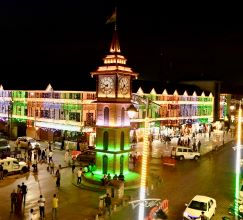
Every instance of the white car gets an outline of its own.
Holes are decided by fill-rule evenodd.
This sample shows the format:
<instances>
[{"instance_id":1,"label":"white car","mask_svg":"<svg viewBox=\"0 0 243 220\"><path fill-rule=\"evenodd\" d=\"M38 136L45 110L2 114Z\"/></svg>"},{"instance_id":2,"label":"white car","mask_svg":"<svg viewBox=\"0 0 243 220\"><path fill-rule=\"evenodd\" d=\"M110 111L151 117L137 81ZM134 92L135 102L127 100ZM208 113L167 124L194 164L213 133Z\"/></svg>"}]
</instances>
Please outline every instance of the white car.
<instances>
[{"instance_id":1,"label":"white car","mask_svg":"<svg viewBox=\"0 0 243 220\"><path fill-rule=\"evenodd\" d=\"M23 172L24 173L28 171L28 167L26 163L22 161L19 162L16 158L8 157L4 159L0 159L0 164L2 164L3 168L4 175L6 175L10 173L21 172Z\"/></svg>"},{"instance_id":2,"label":"white car","mask_svg":"<svg viewBox=\"0 0 243 220\"><path fill-rule=\"evenodd\" d=\"M216 200L210 197L201 195L196 195L190 202L190 203L185 205L187 206L183 214L183 219L185 220L189 220L200 219L200 215L204 212L204 215L208 218L206 219L211 219L215 214L216 209L217 205L216 204Z\"/></svg>"},{"instance_id":3,"label":"white car","mask_svg":"<svg viewBox=\"0 0 243 220\"><path fill-rule=\"evenodd\" d=\"M178 158L179 160L190 159L198 160L200 157L200 153L198 152L193 151L191 148L182 146L175 146L177 147L173 147L171 153L171 157L174 158Z\"/></svg>"},{"instance_id":4,"label":"white car","mask_svg":"<svg viewBox=\"0 0 243 220\"><path fill-rule=\"evenodd\" d=\"M28 149L30 147L31 149L35 149L36 147L40 147L40 143L39 143L34 139L30 137L22 136L24 137L18 137L16 141L16 143L17 147L25 149Z\"/></svg>"}]
</instances>

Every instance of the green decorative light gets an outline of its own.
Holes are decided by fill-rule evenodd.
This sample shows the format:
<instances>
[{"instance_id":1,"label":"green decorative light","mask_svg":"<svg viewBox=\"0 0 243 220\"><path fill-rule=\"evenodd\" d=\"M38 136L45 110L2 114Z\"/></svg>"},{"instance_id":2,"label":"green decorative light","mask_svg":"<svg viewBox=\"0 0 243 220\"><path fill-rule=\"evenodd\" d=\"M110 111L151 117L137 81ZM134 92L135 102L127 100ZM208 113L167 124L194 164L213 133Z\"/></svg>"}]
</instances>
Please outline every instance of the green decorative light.
<instances>
[{"instance_id":1,"label":"green decorative light","mask_svg":"<svg viewBox=\"0 0 243 220\"><path fill-rule=\"evenodd\" d=\"M108 151L117 152L121 151L121 149L119 147L115 148L114 146L110 145L109 144ZM103 150L104 150L104 149L103 145L98 145L97 143L96 148L96 149ZM126 145L124 145L124 150L130 150L130 145L128 144Z\"/></svg>"},{"instance_id":2,"label":"green decorative light","mask_svg":"<svg viewBox=\"0 0 243 220\"><path fill-rule=\"evenodd\" d=\"M63 109L66 110L81 110L81 105L75 104L63 104Z\"/></svg>"}]
</instances>

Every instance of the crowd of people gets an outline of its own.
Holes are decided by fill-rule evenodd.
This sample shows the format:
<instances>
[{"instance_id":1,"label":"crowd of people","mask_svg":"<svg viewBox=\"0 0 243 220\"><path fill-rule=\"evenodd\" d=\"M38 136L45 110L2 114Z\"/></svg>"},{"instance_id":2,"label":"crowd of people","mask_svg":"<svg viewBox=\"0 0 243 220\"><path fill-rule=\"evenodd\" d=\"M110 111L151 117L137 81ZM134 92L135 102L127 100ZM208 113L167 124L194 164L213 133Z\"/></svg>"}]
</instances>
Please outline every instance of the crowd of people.
<instances>
[{"instance_id":1,"label":"crowd of people","mask_svg":"<svg viewBox=\"0 0 243 220\"><path fill-rule=\"evenodd\" d=\"M11 207L11 213L15 213L17 215L21 216L23 210L22 210L25 206L26 201L26 197L28 190L27 186L23 181L22 185L17 185L17 189L13 189L13 190L10 195ZM38 201L37 201L39 209L39 215L41 219L44 219L45 217L45 201L46 203L45 197L41 194ZM58 198L56 194L54 194L52 200L52 219L56 219L57 218ZM32 207L29 212L29 220L33 220L37 218L35 218L34 210Z\"/></svg>"},{"instance_id":2,"label":"crowd of people","mask_svg":"<svg viewBox=\"0 0 243 220\"><path fill-rule=\"evenodd\" d=\"M26 195L28 190L27 186L26 186L23 181L22 185L17 185L17 189L13 189L12 193L10 194L11 202L11 213L13 213L20 214L22 210L22 202L24 206L25 205L26 199Z\"/></svg>"}]
</instances>

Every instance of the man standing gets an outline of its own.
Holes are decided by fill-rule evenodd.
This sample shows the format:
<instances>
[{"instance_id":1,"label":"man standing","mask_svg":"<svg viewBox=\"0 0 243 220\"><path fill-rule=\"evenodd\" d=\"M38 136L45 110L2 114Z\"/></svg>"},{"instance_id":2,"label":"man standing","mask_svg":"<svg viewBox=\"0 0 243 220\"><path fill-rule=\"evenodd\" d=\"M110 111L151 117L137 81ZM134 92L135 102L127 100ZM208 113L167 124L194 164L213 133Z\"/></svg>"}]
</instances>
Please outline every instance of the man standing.
<instances>
[{"instance_id":1,"label":"man standing","mask_svg":"<svg viewBox=\"0 0 243 220\"><path fill-rule=\"evenodd\" d=\"M198 152L200 152L201 146L201 144L200 139L197 144Z\"/></svg>"},{"instance_id":2,"label":"man standing","mask_svg":"<svg viewBox=\"0 0 243 220\"><path fill-rule=\"evenodd\" d=\"M27 191L27 187L24 183L23 181L22 184L21 188L22 196L24 198L22 198L25 205Z\"/></svg>"},{"instance_id":3,"label":"man standing","mask_svg":"<svg viewBox=\"0 0 243 220\"><path fill-rule=\"evenodd\" d=\"M53 195L52 204L52 219L56 219L57 215L58 202L58 198L57 198L56 194Z\"/></svg>"},{"instance_id":4,"label":"man standing","mask_svg":"<svg viewBox=\"0 0 243 220\"><path fill-rule=\"evenodd\" d=\"M41 195L40 194L40 199L38 201L40 214L40 218L43 219L45 215L45 198Z\"/></svg>"},{"instance_id":5,"label":"man standing","mask_svg":"<svg viewBox=\"0 0 243 220\"><path fill-rule=\"evenodd\" d=\"M53 161L53 159L50 164L50 174L54 174L54 169L55 165Z\"/></svg>"},{"instance_id":6,"label":"man standing","mask_svg":"<svg viewBox=\"0 0 243 220\"><path fill-rule=\"evenodd\" d=\"M106 212L108 209L109 217L111 214L111 199L108 192L107 195L105 198L105 204Z\"/></svg>"},{"instance_id":7,"label":"man standing","mask_svg":"<svg viewBox=\"0 0 243 220\"><path fill-rule=\"evenodd\" d=\"M77 184L81 184L82 170L82 168L80 168L77 172L77 178L78 176L77 183Z\"/></svg>"},{"instance_id":8,"label":"man standing","mask_svg":"<svg viewBox=\"0 0 243 220\"><path fill-rule=\"evenodd\" d=\"M76 166L75 165L75 161L73 159L72 168L72 172L73 174Z\"/></svg>"},{"instance_id":9,"label":"man standing","mask_svg":"<svg viewBox=\"0 0 243 220\"><path fill-rule=\"evenodd\" d=\"M0 164L0 179L3 179L3 167L1 163Z\"/></svg>"},{"instance_id":10,"label":"man standing","mask_svg":"<svg viewBox=\"0 0 243 220\"><path fill-rule=\"evenodd\" d=\"M48 155L49 157L49 163L53 160L52 157L53 157L53 153L51 149Z\"/></svg>"},{"instance_id":11,"label":"man standing","mask_svg":"<svg viewBox=\"0 0 243 220\"><path fill-rule=\"evenodd\" d=\"M11 198L11 214L14 210L16 213L17 199L17 193L15 191L15 189L14 189L10 196Z\"/></svg>"}]
</instances>

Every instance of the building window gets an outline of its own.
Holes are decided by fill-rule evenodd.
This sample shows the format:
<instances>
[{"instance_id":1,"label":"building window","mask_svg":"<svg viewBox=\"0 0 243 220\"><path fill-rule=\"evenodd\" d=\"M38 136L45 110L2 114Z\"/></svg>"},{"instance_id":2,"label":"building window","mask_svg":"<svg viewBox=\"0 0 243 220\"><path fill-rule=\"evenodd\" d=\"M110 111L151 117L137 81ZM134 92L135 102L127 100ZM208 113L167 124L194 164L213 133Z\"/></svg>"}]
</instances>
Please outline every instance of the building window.
<instances>
[{"instance_id":1,"label":"building window","mask_svg":"<svg viewBox=\"0 0 243 220\"><path fill-rule=\"evenodd\" d=\"M123 107L121 110L121 126L124 126L125 116L125 110Z\"/></svg>"},{"instance_id":2,"label":"building window","mask_svg":"<svg viewBox=\"0 0 243 220\"><path fill-rule=\"evenodd\" d=\"M108 150L108 140L109 136L107 131L105 131L103 135L103 148L104 150Z\"/></svg>"},{"instance_id":3,"label":"building window","mask_svg":"<svg viewBox=\"0 0 243 220\"><path fill-rule=\"evenodd\" d=\"M124 131L121 132L120 143L120 150L124 150Z\"/></svg>"},{"instance_id":4,"label":"building window","mask_svg":"<svg viewBox=\"0 0 243 220\"><path fill-rule=\"evenodd\" d=\"M109 124L109 109L110 108L106 107L104 109L104 125L108 126Z\"/></svg>"},{"instance_id":5,"label":"building window","mask_svg":"<svg viewBox=\"0 0 243 220\"><path fill-rule=\"evenodd\" d=\"M93 119L94 121L93 117L93 113L89 113L91 112L87 113L86 114L86 126L92 126L93 124Z\"/></svg>"}]
</instances>

